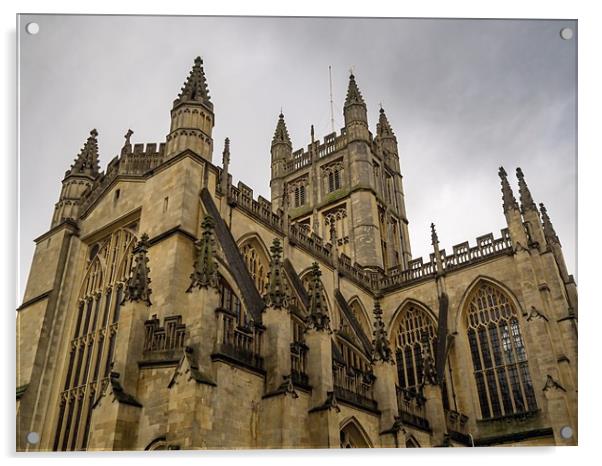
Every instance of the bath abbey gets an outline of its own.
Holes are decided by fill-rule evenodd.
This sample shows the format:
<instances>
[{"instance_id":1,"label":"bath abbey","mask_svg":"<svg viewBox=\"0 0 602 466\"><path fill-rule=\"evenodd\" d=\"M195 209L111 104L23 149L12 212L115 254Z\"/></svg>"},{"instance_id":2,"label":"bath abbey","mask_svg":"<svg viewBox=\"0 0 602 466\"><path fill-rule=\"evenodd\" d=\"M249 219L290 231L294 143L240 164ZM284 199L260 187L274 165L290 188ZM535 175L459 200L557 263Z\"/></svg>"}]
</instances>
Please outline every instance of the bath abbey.
<instances>
[{"instance_id":1,"label":"bath abbey","mask_svg":"<svg viewBox=\"0 0 602 466\"><path fill-rule=\"evenodd\" d=\"M201 57L197 58L171 108L170 132L162 143L134 143L129 129L121 150L102 171L99 164L98 131L92 130L80 150L60 157L75 160L65 173L49 229L35 240L35 251L23 300L17 311L16 449L23 451L461 447L556 445L577 445L577 290L548 211L520 168L498 169L502 189L498 209L506 218L506 229L455 245L451 250L440 249L436 226L431 224L432 253L420 259L412 256L397 138L382 107L375 128L369 125L367 107L354 74L350 74L344 107L344 127L319 139L312 130L308 144L294 151L284 114L275 115L271 149L271 200L255 195L250 187L231 178L229 140L213 141L215 111Z\"/></svg>"}]
</instances>

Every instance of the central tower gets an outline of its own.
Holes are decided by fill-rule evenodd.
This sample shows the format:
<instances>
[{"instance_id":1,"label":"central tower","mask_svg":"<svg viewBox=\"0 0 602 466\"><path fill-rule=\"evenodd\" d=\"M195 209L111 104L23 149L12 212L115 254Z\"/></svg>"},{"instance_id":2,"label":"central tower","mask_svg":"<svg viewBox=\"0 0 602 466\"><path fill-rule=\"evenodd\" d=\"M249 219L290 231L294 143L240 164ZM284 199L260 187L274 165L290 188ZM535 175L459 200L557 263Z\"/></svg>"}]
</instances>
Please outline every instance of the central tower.
<instances>
[{"instance_id":1,"label":"central tower","mask_svg":"<svg viewBox=\"0 0 602 466\"><path fill-rule=\"evenodd\" d=\"M284 210L294 222L331 243L341 253L363 266L383 270L398 266L405 269L411 256L397 141L385 113L381 107L375 138L369 129L366 104L354 77L351 73L343 112L345 124L340 133L334 132L325 136L323 141L315 140L312 125L310 145L293 152L284 117L280 113L272 144L272 168L271 195L274 208Z\"/></svg>"}]
</instances>

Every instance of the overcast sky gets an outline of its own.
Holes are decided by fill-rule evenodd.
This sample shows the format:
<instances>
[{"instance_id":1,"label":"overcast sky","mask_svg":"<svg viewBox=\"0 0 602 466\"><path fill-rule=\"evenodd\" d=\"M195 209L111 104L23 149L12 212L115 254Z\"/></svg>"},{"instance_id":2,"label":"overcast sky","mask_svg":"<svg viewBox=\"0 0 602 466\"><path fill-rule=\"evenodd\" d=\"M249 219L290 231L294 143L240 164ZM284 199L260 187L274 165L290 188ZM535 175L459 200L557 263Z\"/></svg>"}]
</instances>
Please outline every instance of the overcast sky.
<instances>
[{"instance_id":1,"label":"overcast sky","mask_svg":"<svg viewBox=\"0 0 602 466\"><path fill-rule=\"evenodd\" d=\"M281 106L295 149L308 145L312 123L319 138L331 132L328 67L332 66L336 129L343 125L342 108L351 67L366 101L370 128L374 134L381 102L398 138L413 257L427 256L431 252L429 224L436 223L442 248L450 252L453 245L467 240L474 246L476 237L505 227L497 167L505 166L518 198L514 168L521 166L536 202L545 202L562 244L570 273L576 273L576 38L564 41L558 32L566 26L576 31L576 22L539 20L472 20L146 17L90 16L22 16L22 26L34 20L41 25L38 35L20 34L20 293L22 297L33 252L33 239L48 230L63 176L93 128L98 128L102 170L119 151L128 127L134 131L132 142L163 142L169 130L169 110L197 55L202 55L216 117L214 163L220 164L223 138L231 138L231 170L235 183L240 179L269 200L270 144Z\"/></svg>"}]
</instances>

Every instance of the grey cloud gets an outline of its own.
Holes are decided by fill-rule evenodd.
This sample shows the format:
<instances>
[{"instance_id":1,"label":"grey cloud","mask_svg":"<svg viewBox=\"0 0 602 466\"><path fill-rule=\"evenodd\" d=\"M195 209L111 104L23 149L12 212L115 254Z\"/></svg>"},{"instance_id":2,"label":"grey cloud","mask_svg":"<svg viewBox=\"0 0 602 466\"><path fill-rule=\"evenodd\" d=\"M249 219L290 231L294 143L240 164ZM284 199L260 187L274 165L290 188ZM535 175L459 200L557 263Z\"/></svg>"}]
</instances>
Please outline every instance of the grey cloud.
<instances>
[{"instance_id":1,"label":"grey cloud","mask_svg":"<svg viewBox=\"0 0 602 466\"><path fill-rule=\"evenodd\" d=\"M503 164L509 173L521 165L537 202L545 202L564 247L569 270L576 269L576 40L563 41L558 34L563 26L577 27L576 22L544 20L453 20L258 18L35 16L42 28L37 36L21 36L21 214L20 289L24 288L33 249L31 240L47 229L63 176L93 126L99 130L103 165L119 152L126 129L134 129L134 142L161 142L168 132L170 107L197 54L203 56L216 116L214 162L220 164L221 143L227 135L232 139L232 173L259 193L269 198L269 148L278 112L283 108L295 148L308 144L310 124L314 124L319 138L330 132L328 66L332 64L336 129L340 128L349 67L353 68L369 109L369 122L374 132L380 102L384 106L399 140L413 253L416 257L430 254L429 223L435 221L443 248L505 227L496 168Z\"/></svg>"}]
</instances>

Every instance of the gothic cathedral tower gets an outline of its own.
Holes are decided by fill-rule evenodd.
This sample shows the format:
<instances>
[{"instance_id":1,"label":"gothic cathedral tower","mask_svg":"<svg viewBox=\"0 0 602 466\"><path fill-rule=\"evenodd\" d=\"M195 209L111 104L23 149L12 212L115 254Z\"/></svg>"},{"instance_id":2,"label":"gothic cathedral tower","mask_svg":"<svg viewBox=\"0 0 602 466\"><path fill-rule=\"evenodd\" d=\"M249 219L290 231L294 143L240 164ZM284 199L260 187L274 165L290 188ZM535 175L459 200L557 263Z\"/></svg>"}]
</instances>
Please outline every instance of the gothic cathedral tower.
<instances>
[{"instance_id":1,"label":"gothic cathedral tower","mask_svg":"<svg viewBox=\"0 0 602 466\"><path fill-rule=\"evenodd\" d=\"M306 149L293 150L283 115L280 113L272 144L272 170L271 189L273 206L286 212L294 222L328 241L351 261L373 269L387 270L393 267L406 268L411 257L397 140L383 109L380 110L376 138L369 130L366 103L351 73L344 108L344 127L339 135L332 133L325 136L323 142L314 140L313 127L311 133L312 140Z\"/></svg>"}]
</instances>

